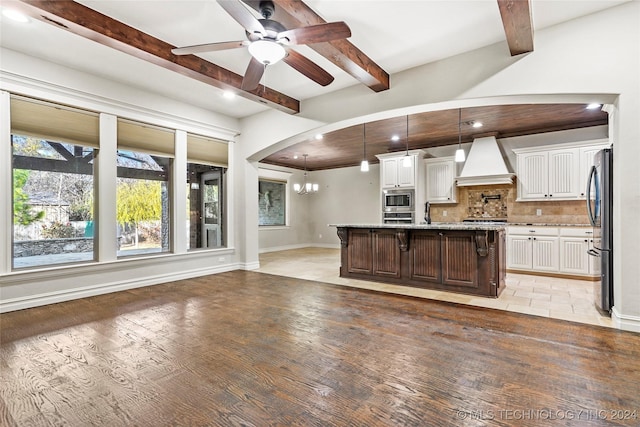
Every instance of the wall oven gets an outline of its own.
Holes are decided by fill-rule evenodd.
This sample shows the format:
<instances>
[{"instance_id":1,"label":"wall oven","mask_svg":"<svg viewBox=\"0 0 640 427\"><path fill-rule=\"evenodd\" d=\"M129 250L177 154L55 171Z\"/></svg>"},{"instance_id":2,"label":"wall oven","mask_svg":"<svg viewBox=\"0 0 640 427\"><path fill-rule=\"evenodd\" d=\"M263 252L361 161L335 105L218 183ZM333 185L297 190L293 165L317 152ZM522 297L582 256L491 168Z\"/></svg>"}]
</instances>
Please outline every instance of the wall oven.
<instances>
[{"instance_id":1,"label":"wall oven","mask_svg":"<svg viewBox=\"0 0 640 427\"><path fill-rule=\"evenodd\" d=\"M414 212L383 212L383 224L414 224L414 217L415 216Z\"/></svg>"},{"instance_id":2,"label":"wall oven","mask_svg":"<svg viewBox=\"0 0 640 427\"><path fill-rule=\"evenodd\" d=\"M383 212L414 212L414 197L415 191L412 189L394 189L392 190L383 190L382 204L383 203L382 208Z\"/></svg>"}]
</instances>

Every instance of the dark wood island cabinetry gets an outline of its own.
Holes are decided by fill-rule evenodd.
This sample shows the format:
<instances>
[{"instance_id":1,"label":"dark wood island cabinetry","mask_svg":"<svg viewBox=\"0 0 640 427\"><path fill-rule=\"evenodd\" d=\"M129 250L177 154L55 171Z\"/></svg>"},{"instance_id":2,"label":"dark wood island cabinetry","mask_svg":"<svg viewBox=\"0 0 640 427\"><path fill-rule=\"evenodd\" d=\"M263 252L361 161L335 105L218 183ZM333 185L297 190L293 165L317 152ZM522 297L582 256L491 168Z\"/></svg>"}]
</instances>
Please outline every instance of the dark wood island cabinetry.
<instances>
[{"instance_id":1,"label":"dark wood island cabinetry","mask_svg":"<svg viewBox=\"0 0 640 427\"><path fill-rule=\"evenodd\" d=\"M489 297L498 297L505 287L505 230L503 226L476 224L469 225L465 224L399 225L336 225L341 243L341 258L340 277L377 281L394 284L450 291Z\"/></svg>"}]
</instances>

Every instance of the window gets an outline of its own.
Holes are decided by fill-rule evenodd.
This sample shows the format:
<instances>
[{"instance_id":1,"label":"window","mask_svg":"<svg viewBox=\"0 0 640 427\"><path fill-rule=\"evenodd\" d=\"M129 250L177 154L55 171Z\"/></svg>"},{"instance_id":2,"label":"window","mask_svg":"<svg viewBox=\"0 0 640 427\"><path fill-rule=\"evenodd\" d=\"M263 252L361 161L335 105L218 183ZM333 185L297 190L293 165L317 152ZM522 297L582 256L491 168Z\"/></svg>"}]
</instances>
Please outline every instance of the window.
<instances>
[{"instance_id":1,"label":"window","mask_svg":"<svg viewBox=\"0 0 640 427\"><path fill-rule=\"evenodd\" d=\"M187 193L188 221L187 228L189 232L188 249L217 248L226 247L225 192L225 176L228 159L228 147L226 143L209 138L187 134Z\"/></svg>"},{"instance_id":2,"label":"window","mask_svg":"<svg viewBox=\"0 0 640 427\"><path fill-rule=\"evenodd\" d=\"M259 206L259 226L286 226L286 182L273 180L259 179L259 192L258 196Z\"/></svg>"},{"instance_id":3,"label":"window","mask_svg":"<svg viewBox=\"0 0 640 427\"><path fill-rule=\"evenodd\" d=\"M289 207L287 197L291 173L286 172L260 168L258 172L259 173L258 186L258 214L259 226L264 227L287 226L289 223Z\"/></svg>"},{"instance_id":4,"label":"window","mask_svg":"<svg viewBox=\"0 0 640 427\"><path fill-rule=\"evenodd\" d=\"M170 251L170 181L175 141L174 131L150 125L130 121L118 118L117 135L117 161L116 206L118 234L118 256L138 255Z\"/></svg>"},{"instance_id":5,"label":"window","mask_svg":"<svg viewBox=\"0 0 640 427\"><path fill-rule=\"evenodd\" d=\"M13 191L12 204L13 210L12 267L16 269L74 262L95 260L93 223L94 217L94 181L93 162L98 153L99 123L97 114L17 96L11 96L11 124Z\"/></svg>"}]
</instances>

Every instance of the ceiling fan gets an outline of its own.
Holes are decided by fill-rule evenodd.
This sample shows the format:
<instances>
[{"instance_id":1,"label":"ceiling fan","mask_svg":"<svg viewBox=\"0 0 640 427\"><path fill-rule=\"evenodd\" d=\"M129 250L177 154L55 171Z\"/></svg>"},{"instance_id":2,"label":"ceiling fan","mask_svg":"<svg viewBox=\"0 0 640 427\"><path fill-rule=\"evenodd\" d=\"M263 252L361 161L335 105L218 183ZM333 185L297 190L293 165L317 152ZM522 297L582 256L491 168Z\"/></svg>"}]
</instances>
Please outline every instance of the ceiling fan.
<instances>
[{"instance_id":1,"label":"ceiling fan","mask_svg":"<svg viewBox=\"0 0 640 427\"><path fill-rule=\"evenodd\" d=\"M329 73L307 58L288 46L324 42L351 37L351 31L345 22L326 23L288 30L280 23L269 18L275 13L275 4L271 1L260 1L258 8L264 19L257 19L243 4L240 0L216 0L246 31L247 40L210 43L171 49L174 55L183 55L247 47L252 57L244 76L241 86L242 90L251 91L257 88L267 65L271 65L281 60L305 76L323 86L330 84L335 79Z\"/></svg>"}]
</instances>

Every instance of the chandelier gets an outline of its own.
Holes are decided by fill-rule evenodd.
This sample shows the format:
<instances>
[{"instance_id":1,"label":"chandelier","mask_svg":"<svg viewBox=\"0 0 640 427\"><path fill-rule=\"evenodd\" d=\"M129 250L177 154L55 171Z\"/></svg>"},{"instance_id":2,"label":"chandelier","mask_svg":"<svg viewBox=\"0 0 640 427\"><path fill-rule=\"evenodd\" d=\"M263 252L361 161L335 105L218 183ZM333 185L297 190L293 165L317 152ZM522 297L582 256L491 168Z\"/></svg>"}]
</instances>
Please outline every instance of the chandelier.
<instances>
[{"instance_id":1,"label":"chandelier","mask_svg":"<svg viewBox=\"0 0 640 427\"><path fill-rule=\"evenodd\" d=\"M318 192L319 188L319 184L313 183L307 181L308 177L306 161L308 155L304 153L304 167L303 184L294 183L294 190L300 195L312 194L313 193Z\"/></svg>"}]
</instances>

